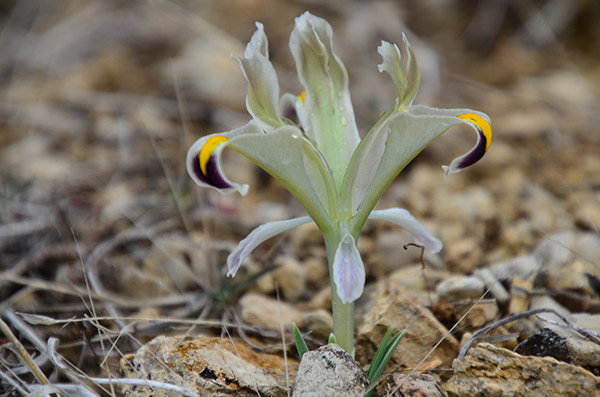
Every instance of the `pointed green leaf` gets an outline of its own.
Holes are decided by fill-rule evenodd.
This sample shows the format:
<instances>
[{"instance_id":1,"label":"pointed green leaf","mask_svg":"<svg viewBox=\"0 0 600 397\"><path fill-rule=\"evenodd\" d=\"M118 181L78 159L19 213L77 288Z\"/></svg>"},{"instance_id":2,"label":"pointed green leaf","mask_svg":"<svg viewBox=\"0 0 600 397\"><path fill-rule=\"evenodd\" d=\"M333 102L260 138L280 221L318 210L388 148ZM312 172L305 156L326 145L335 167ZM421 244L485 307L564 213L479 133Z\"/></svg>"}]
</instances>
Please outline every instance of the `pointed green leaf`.
<instances>
[{"instance_id":1,"label":"pointed green leaf","mask_svg":"<svg viewBox=\"0 0 600 397\"><path fill-rule=\"evenodd\" d=\"M376 383L379 379L400 341L406 333L406 329L397 333L394 337L390 338L394 330L392 327L386 333L369 367L367 373L372 389L364 396L369 397L372 395Z\"/></svg>"},{"instance_id":2,"label":"pointed green leaf","mask_svg":"<svg viewBox=\"0 0 600 397\"><path fill-rule=\"evenodd\" d=\"M300 359L302 359L303 355L309 351L309 350L303 337L301 333L295 323L292 323L293 334L297 349Z\"/></svg>"},{"instance_id":3,"label":"pointed green leaf","mask_svg":"<svg viewBox=\"0 0 600 397\"><path fill-rule=\"evenodd\" d=\"M337 344L337 340L334 333L330 333L328 340L328 344Z\"/></svg>"}]
</instances>

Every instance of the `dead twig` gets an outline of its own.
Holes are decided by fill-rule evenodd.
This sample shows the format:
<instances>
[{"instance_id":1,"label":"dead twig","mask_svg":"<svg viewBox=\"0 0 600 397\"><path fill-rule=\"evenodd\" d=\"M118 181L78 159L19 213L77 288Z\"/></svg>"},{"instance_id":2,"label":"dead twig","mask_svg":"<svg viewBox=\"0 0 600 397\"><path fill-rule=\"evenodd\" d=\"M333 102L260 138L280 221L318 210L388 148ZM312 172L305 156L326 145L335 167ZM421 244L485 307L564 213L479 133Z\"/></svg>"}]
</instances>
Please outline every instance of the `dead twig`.
<instances>
[{"instance_id":1,"label":"dead twig","mask_svg":"<svg viewBox=\"0 0 600 397\"><path fill-rule=\"evenodd\" d=\"M33 359L29 354L25 348L14 334L8 325L0 318L0 331L10 340L14 347L18 355L23 361L30 369L32 373L39 383L46 385L50 384L49 380Z\"/></svg>"}]
</instances>

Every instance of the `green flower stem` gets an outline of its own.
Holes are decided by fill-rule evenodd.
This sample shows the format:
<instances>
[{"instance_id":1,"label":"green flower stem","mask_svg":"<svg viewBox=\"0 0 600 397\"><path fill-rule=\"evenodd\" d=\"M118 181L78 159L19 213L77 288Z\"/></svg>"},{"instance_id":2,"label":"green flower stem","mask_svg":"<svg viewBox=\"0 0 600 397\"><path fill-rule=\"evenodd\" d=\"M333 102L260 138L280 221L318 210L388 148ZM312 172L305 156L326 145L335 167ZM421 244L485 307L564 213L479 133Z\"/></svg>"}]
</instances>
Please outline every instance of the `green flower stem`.
<instances>
[{"instance_id":1,"label":"green flower stem","mask_svg":"<svg viewBox=\"0 0 600 397\"><path fill-rule=\"evenodd\" d=\"M328 259L328 263L331 283L332 297L332 307L334 327L334 334L336 338L336 343L348 353L353 356L354 352L354 302L347 303L343 303L337 293L335 284L333 280L333 270L332 268L336 251L341 239L339 229L335 232L324 235L326 248Z\"/></svg>"}]
</instances>

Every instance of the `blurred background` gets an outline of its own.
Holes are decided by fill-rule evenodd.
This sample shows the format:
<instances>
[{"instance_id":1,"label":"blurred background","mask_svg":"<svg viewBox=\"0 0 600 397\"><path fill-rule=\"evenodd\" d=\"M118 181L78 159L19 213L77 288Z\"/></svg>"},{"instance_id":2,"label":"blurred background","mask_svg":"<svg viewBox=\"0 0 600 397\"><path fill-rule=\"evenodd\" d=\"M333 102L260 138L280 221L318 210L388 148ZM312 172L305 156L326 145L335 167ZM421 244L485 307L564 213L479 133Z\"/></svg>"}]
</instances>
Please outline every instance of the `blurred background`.
<instances>
[{"instance_id":1,"label":"blurred background","mask_svg":"<svg viewBox=\"0 0 600 397\"><path fill-rule=\"evenodd\" d=\"M223 258L256 225L303 214L301 206L275 181L240 156L226 156L232 180L251 184L248 197L225 196L193 186L185 171L184 159L188 146L201 135L241 127L249 118L244 106L246 83L231 55L241 56L258 20L263 23L283 92L301 92L288 44L295 17L308 10L331 21L336 51L347 67L359 130L363 135L394 99L395 90L387 75L378 72L380 40L401 43L404 32L415 49L423 80L416 102L438 107L467 107L485 112L491 116L494 135L490 151L478 165L444 180L440 165L465 152L476 142L472 131L451 130L428 148L404 171L380 203L382 208L401 205L425 222L446 246L439 258L428 258L428 265L467 275L480 265L509 259L531 251L539 242L560 231L597 233L600 222L600 109L600 3L594 0L423 0L419 1L301 0L141 1L17 0L0 2L0 304L2 312L19 311L61 318L89 313L88 301L94 297L99 311L116 317L124 315L222 318L240 289L223 284ZM277 239L259 250L246 273L253 274L290 256L301 262L300 286L283 298L300 306L328 284L322 243L316 229L310 226ZM420 257L418 250L405 252L397 242L411 240L396 228L369 223L359 243L371 283ZM85 326L49 324L39 329L41 336L60 335L62 343L74 342L62 352L77 362L84 354ZM261 293L274 295L272 280L256 287ZM139 340L150 338L165 329L146 328ZM134 351L140 345L128 340L122 351Z\"/></svg>"}]
</instances>

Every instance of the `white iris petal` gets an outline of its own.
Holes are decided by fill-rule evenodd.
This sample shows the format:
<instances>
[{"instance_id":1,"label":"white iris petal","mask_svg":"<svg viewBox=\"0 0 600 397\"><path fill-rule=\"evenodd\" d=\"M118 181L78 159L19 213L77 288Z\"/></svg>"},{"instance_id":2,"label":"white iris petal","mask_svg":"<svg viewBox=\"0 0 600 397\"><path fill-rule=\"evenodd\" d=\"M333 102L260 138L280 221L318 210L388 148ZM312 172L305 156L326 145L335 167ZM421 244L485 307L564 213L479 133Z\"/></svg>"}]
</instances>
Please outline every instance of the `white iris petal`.
<instances>
[{"instance_id":1,"label":"white iris petal","mask_svg":"<svg viewBox=\"0 0 600 397\"><path fill-rule=\"evenodd\" d=\"M311 222L313 218L307 217L301 217L283 221L270 222L262 225L254 229L247 237L243 239L227 258L228 271L227 276L234 277L243 262L258 245L271 238L286 231L304 224Z\"/></svg>"},{"instance_id":2,"label":"white iris petal","mask_svg":"<svg viewBox=\"0 0 600 397\"><path fill-rule=\"evenodd\" d=\"M405 228L413 237L417 243L422 245L429 249L432 253L437 253L441 250L443 246L441 241L429 233L425 226L421 223L405 209L399 208L392 208L390 209L373 211L369 217L369 219L383 220L396 224Z\"/></svg>"}]
</instances>

